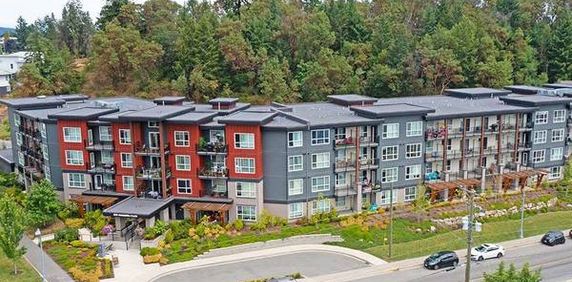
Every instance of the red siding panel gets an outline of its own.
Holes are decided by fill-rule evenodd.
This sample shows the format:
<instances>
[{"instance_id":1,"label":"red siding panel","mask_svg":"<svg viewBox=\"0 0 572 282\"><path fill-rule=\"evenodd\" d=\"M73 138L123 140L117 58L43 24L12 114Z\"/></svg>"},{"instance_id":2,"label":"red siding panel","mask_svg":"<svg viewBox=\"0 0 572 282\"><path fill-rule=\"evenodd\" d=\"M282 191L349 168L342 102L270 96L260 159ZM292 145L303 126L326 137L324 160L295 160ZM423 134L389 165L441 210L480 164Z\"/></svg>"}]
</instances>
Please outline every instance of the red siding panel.
<instances>
[{"instance_id":1,"label":"red siding panel","mask_svg":"<svg viewBox=\"0 0 572 282\"><path fill-rule=\"evenodd\" d=\"M260 180L263 176L262 141L262 136L261 127L258 125L241 125L227 124L225 127L225 133L228 146L228 154L227 165L229 169L229 178L252 179ZM255 158L255 174L236 173L234 162L236 157ZM245 149L235 148L234 137L235 133L254 133L254 149Z\"/></svg>"},{"instance_id":2,"label":"red siding panel","mask_svg":"<svg viewBox=\"0 0 572 282\"><path fill-rule=\"evenodd\" d=\"M60 165L63 170L67 170L86 171L89 165L89 154L85 148L87 140L87 133L88 127L86 121L60 120L59 119L57 123L58 131L58 140L61 145L60 150ZM63 127L79 127L81 130L81 142L79 143L64 142ZM75 165L66 165L66 150L79 150L83 152L84 165L77 166Z\"/></svg>"}]
</instances>

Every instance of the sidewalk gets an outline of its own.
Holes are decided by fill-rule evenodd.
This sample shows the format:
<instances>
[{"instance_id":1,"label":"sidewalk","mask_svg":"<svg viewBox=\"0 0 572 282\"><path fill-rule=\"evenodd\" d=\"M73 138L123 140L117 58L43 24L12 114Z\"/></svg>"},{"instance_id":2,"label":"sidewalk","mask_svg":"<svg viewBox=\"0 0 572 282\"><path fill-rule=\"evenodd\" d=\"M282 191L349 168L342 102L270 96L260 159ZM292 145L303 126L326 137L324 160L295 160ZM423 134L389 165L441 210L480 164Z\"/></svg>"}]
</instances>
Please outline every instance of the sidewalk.
<instances>
[{"instance_id":1,"label":"sidewalk","mask_svg":"<svg viewBox=\"0 0 572 282\"><path fill-rule=\"evenodd\" d=\"M45 270L45 278L50 282L73 282L74 280L58 265L53 261L49 255L44 252L31 240L28 237L24 236L21 243L26 249L25 259L29 262L36 271L41 275L42 267L42 252L44 256Z\"/></svg>"}]
</instances>

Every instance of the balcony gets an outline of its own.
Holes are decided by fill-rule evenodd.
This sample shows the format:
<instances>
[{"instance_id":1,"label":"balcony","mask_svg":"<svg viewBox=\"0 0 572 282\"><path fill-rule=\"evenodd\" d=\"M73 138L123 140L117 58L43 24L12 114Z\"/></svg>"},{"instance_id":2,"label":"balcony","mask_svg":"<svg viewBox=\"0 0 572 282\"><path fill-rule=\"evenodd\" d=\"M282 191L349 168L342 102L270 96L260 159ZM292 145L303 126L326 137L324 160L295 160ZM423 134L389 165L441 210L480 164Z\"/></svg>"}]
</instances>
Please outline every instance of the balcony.
<instances>
[{"instance_id":1,"label":"balcony","mask_svg":"<svg viewBox=\"0 0 572 282\"><path fill-rule=\"evenodd\" d=\"M425 131L426 138L427 140L431 140L444 138L444 137L446 134L446 129L444 128L427 128L426 133Z\"/></svg>"},{"instance_id":2,"label":"balcony","mask_svg":"<svg viewBox=\"0 0 572 282\"><path fill-rule=\"evenodd\" d=\"M347 196L356 195L357 194L357 190L353 185L347 184L343 185L337 185L335 186L334 195L337 197L343 197Z\"/></svg>"},{"instance_id":3,"label":"balcony","mask_svg":"<svg viewBox=\"0 0 572 282\"><path fill-rule=\"evenodd\" d=\"M94 143L90 144L86 141L86 150L91 151L100 151L102 150L113 151L114 149L113 141L99 141L98 143Z\"/></svg>"},{"instance_id":4,"label":"balcony","mask_svg":"<svg viewBox=\"0 0 572 282\"><path fill-rule=\"evenodd\" d=\"M428 152L425 154L425 158L427 162L437 161L438 160L442 160L443 158L443 152L441 151L431 151L433 152Z\"/></svg>"},{"instance_id":5,"label":"balcony","mask_svg":"<svg viewBox=\"0 0 572 282\"><path fill-rule=\"evenodd\" d=\"M136 144L135 149L135 155L146 156L160 156L161 152L160 148L155 148L150 147L145 144L141 145L142 144ZM164 147L164 153L169 155L170 151L170 144L166 143Z\"/></svg>"},{"instance_id":6,"label":"balcony","mask_svg":"<svg viewBox=\"0 0 572 282\"><path fill-rule=\"evenodd\" d=\"M43 169L40 169L34 166L27 165L25 166L24 167L24 171L28 177L29 176L32 175L32 177L38 180L42 179L45 177Z\"/></svg>"},{"instance_id":7,"label":"balcony","mask_svg":"<svg viewBox=\"0 0 572 282\"><path fill-rule=\"evenodd\" d=\"M216 168L210 167L204 167L200 169L198 174L200 179L227 179L228 177L228 169L224 167L214 167Z\"/></svg>"},{"instance_id":8,"label":"balcony","mask_svg":"<svg viewBox=\"0 0 572 282\"><path fill-rule=\"evenodd\" d=\"M95 174L114 174L115 172L115 164L107 163L97 163L99 164L95 164L95 166L91 167L87 170L88 173Z\"/></svg>"},{"instance_id":9,"label":"balcony","mask_svg":"<svg viewBox=\"0 0 572 282\"><path fill-rule=\"evenodd\" d=\"M200 155L212 155L223 154L227 154L227 147L228 147L225 143L221 142L207 142L209 143L204 143L197 145L197 153Z\"/></svg>"},{"instance_id":10,"label":"balcony","mask_svg":"<svg viewBox=\"0 0 572 282\"><path fill-rule=\"evenodd\" d=\"M362 136L361 138L360 136L360 141L359 141L361 146L377 146L379 142L379 136Z\"/></svg>"},{"instance_id":11,"label":"balcony","mask_svg":"<svg viewBox=\"0 0 572 282\"><path fill-rule=\"evenodd\" d=\"M335 169L335 172L351 171L355 170L356 162L356 160L354 159L349 159L345 160L336 160L334 165Z\"/></svg>"},{"instance_id":12,"label":"balcony","mask_svg":"<svg viewBox=\"0 0 572 282\"><path fill-rule=\"evenodd\" d=\"M519 131L523 132L530 131L532 130L533 124L532 122L528 122L524 124L523 123L522 127L519 128Z\"/></svg>"},{"instance_id":13,"label":"balcony","mask_svg":"<svg viewBox=\"0 0 572 282\"><path fill-rule=\"evenodd\" d=\"M226 185L214 185L214 186L201 193L201 197L221 198L228 198L228 189Z\"/></svg>"},{"instance_id":14,"label":"balcony","mask_svg":"<svg viewBox=\"0 0 572 282\"><path fill-rule=\"evenodd\" d=\"M100 187L93 187L93 185L90 185L90 191L112 192L116 192L116 186L114 183L110 184L104 184L106 183L102 184L101 183Z\"/></svg>"},{"instance_id":15,"label":"balcony","mask_svg":"<svg viewBox=\"0 0 572 282\"><path fill-rule=\"evenodd\" d=\"M23 134L33 138L39 139L41 138L41 134L39 130L36 128L32 126L26 126L21 124L18 129Z\"/></svg>"},{"instance_id":16,"label":"balcony","mask_svg":"<svg viewBox=\"0 0 572 282\"><path fill-rule=\"evenodd\" d=\"M336 149L341 148L343 148L356 145L356 139L352 137L348 137L344 138L336 138L334 142L334 146Z\"/></svg>"},{"instance_id":17,"label":"balcony","mask_svg":"<svg viewBox=\"0 0 572 282\"><path fill-rule=\"evenodd\" d=\"M375 159L368 158L364 159L360 159L360 169L364 170L369 169L376 169L380 166L379 165L378 159Z\"/></svg>"},{"instance_id":18,"label":"balcony","mask_svg":"<svg viewBox=\"0 0 572 282\"><path fill-rule=\"evenodd\" d=\"M381 190L381 182L375 182L373 183L371 182L364 181L361 183L362 187L362 193L364 193L377 192Z\"/></svg>"},{"instance_id":19,"label":"balcony","mask_svg":"<svg viewBox=\"0 0 572 282\"><path fill-rule=\"evenodd\" d=\"M147 180L161 180L162 178L162 173L161 168L152 168L140 167L135 171L137 171L136 176L138 179ZM170 168L166 168L166 178L170 177L171 176L171 172Z\"/></svg>"}]
</instances>

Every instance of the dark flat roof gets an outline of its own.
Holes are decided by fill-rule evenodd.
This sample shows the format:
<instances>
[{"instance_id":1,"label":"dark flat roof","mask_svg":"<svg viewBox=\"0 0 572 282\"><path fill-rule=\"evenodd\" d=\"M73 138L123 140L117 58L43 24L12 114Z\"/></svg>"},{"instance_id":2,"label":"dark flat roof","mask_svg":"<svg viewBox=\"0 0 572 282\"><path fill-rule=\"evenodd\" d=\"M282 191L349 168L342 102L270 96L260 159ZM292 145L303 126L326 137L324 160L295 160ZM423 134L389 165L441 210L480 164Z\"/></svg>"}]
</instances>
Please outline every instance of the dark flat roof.
<instances>
[{"instance_id":1,"label":"dark flat roof","mask_svg":"<svg viewBox=\"0 0 572 282\"><path fill-rule=\"evenodd\" d=\"M428 113L435 112L435 110L430 108L410 104L402 103L398 103L394 104L377 105L367 106L352 106L350 109L361 115L371 118L396 117L397 116L407 116L424 115Z\"/></svg>"},{"instance_id":2,"label":"dark flat roof","mask_svg":"<svg viewBox=\"0 0 572 282\"><path fill-rule=\"evenodd\" d=\"M82 107L84 108L79 108L67 111L63 111L54 113L48 115L48 118L53 119L78 119L80 120L95 119L100 116L108 114L119 111L119 109L113 108L104 108L86 107Z\"/></svg>"},{"instance_id":3,"label":"dark flat roof","mask_svg":"<svg viewBox=\"0 0 572 282\"><path fill-rule=\"evenodd\" d=\"M500 99L508 103L508 104L512 104L522 106L535 106L548 105L563 104L572 103L572 98L554 96L536 95L522 95L514 94L504 97L500 97Z\"/></svg>"},{"instance_id":4,"label":"dark flat roof","mask_svg":"<svg viewBox=\"0 0 572 282\"><path fill-rule=\"evenodd\" d=\"M495 89L491 88L479 87L474 88L467 88L451 89L447 89L443 92L447 95L460 98L466 98L477 99L508 95L512 92L508 90Z\"/></svg>"},{"instance_id":5,"label":"dark flat roof","mask_svg":"<svg viewBox=\"0 0 572 282\"><path fill-rule=\"evenodd\" d=\"M17 113L22 116L31 119L36 119L41 121L45 121L50 120L49 115L56 113L58 113L64 111L68 111L71 109L67 108L50 108L46 109L42 109L26 110L18 111Z\"/></svg>"},{"instance_id":6,"label":"dark flat roof","mask_svg":"<svg viewBox=\"0 0 572 282\"><path fill-rule=\"evenodd\" d=\"M119 115L119 121L162 121L171 117L189 112L195 109L190 106L173 106L169 105L165 106L162 105L136 111L133 111Z\"/></svg>"},{"instance_id":7,"label":"dark flat roof","mask_svg":"<svg viewBox=\"0 0 572 282\"><path fill-rule=\"evenodd\" d=\"M147 218L153 215L169 205L173 198L161 199L151 199L145 198L131 197L121 201L110 207L105 209L103 212L105 216L131 217L135 216Z\"/></svg>"},{"instance_id":8,"label":"dark flat roof","mask_svg":"<svg viewBox=\"0 0 572 282\"><path fill-rule=\"evenodd\" d=\"M536 94L539 92L537 91L546 90L546 88L524 85L511 85L509 86L505 86L504 88L511 91L516 94Z\"/></svg>"},{"instance_id":9,"label":"dark flat roof","mask_svg":"<svg viewBox=\"0 0 572 282\"><path fill-rule=\"evenodd\" d=\"M558 83L548 83L543 85L544 87L551 88L572 88L572 82L560 82Z\"/></svg>"},{"instance_id":10,"label":"dark flat roof","mask_svg":"<svg viewBox=\"0 0 572 282\"><path fill-rule=\"evenodd\" d=\"M182 102L186 100L186 97L182 96L163 96L165 97L160 97L153 100L154 102L159 104L163 102L166 104L169 104Z\"/></svg>"},{"instance_id":11,"label":"dark flat roof","mask_svg":"<svg viewBox=\"0 0 572 282\"><path fill-rule=\"evenodd\" d=\"M169 118L167 122L171 123L186 124L199 124L212 119L214 117L218 115L216 112L198 112L192 111L187 113Z\"/></svg>"},{"instance_id":12,"label":"dark flat roof","mask_svg":"<svg viewBox=\"0 0 572 282\"><path fill-rule=\"evenodd\" d=\"M60 106L66 103L65 100L52 97L39 98L35 97L29 97L27 98L1 99L0 98L0 103L4 104L10 107L13 107L17 109L25 109L43 107L55 107Z\"/></svg>"},{"instance_id":13,"label":"dark flat roof","mask_svg":"<svg viewBox=\"0 0 572 282\"><path fill-rule=\"evenodd\" d=\"M234 113L227 116L220 117L218 120L219 123L228 124L264 124L270 121L277 113L273 112L261 112L239 111L241 112Z\"/></svg>"},{"instance_id":14,"label":"dark flat roof","mask_svg":"<svg viewBox=\"0 0 572 282\"><path fill-rule=\"evenodd\" d=\"M378 99L370 97L361 95L353 94L347 94L345 95L331 95L327 96L331 102L344 105L350 105L371 104L373 103Z\"/></svg>"}]
</instances>

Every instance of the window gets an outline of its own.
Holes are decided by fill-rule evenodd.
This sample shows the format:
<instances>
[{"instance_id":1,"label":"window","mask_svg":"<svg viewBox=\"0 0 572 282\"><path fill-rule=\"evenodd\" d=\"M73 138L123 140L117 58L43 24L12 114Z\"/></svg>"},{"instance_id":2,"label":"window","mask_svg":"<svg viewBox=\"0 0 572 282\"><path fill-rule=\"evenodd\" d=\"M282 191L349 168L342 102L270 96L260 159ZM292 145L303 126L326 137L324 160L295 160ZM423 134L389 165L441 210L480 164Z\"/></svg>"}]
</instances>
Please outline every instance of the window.
<instances>
[{"instance_id":1,"label":"window","mask_svg":"<svg viewBox=\"0 0 572 282\"><path fill-rule=\"evenodd\" d=\"M236 196L240 198L256 198L256 183L252 182L237 182L236 185Z\"/></svg>"},{"instance_id":2,"label":"window","mask_svg":"<svg viewBox=\"0 0 572 282\"><path fill-rule=\"evenodd\" d=\"M16 127L20 126L21 122L21 117L19 115L15 114L14 115L14 123Z\"/></svg>"},{"instance_id":3,"label":"window","mask_svg":"<svg viewBox=\"0 0 572 282\"><path fill-rule=\"evenodd\" d=\"M560 129L553 129L552 132L552 142L557 142L564 141L564 129L562 128Z\"/></svg>"},{"instance_id":4,"label":"window","mask_svg":"<svg viewBox=\"0 0 572 282\"><path fill-rule=\"evenodd\" d=\"M540 163L545 161L545 150L537 150L532 152L532 162L535 163Z\"/></svg>"},{"instance_id":5,"label":"window","mask_svg":"<svg viewBox=\"0 0 572 282\"><path fill-rule=\"evenodd\" d=\"M122 153L120 154L121 158L121 167L126 168L131 168L133 164L132 155L131 153Z\"/></svg>"},{"instance_id":6,"label":"window","mask_svg":"<svg viewBox=\"0 0 572 282\"><path fill-rule=\"evenodd\" d=\"M392 194L391 191L392 190L385 190L381 191L381 204L384 205L390 204L391 199L393 203L396 203L397 201L397 192L395 191L394 190Z\"/></svg>"},{"instance_id":7,"label":"window","mask_svg":"<svg viewBox=\"0 0 572 282\"><path fill-rule=\"evenodd\" d=\"M347 181L346 174L344 173L340 173L335 175L335 185L338 186L343 186L347 184L346 179Z\"/></svg>"},{"instance_id":8,"label":"window","mask_svg":"<svg viewBox=\"0 0 572 282\"><path fill-rule=\"evenodd\" d=\"M235 133L235 148L244 149L254 149L254 134L252 133Z\"/></svg>"},{"instance_id":9,"label":"window","mask_svg":"<svg viewBox=\"0 0 572 282\"><path fill-rule=\"evenodd\" d=\"M387 139L398 138L399 136L399 124L397 123L392 123L390 124L383 124L382 129L382 139Z\"/></svg>"},{"instance_id":10,"label":"window","mask_svg":"<svg viewBox=\"0 0 572 282\"><path fill-rule=\"evenodd\" d=\"M101 151L101 162L105 164L112 164L114 162L112 152L110 151Z\"/></svg>"},{"instance_id":11,"label":"window","mask_svg":"<svg viewBox=\"0 0 572 282\"><path fill-rule=\"evenodd\" d=\"M256 221L256 208L255 206L237 205L237 219L239 219L245 221Z\"/></svg>"},{"instance_id":12,"label":"window","mask_svg":"<svg viewBox=\"0 0 572 282\"><path fill-rule=\"evenodd\" d=\"M255 162L254 158L235 158L235 172L237 173L254 174L255 172Z\"/></svg>"},{"instance_id":13,"label":"window","mask_svg":"<svg viewBox=\"0 0 572 282\"><path fill-rule=\"evenodd\" d=\"M563 148L561 147L557 148L551 148L551 153L550 160L553 161L559 161L563 159Z\"/></svg>"},{"instance_id":14,"label":"window","mask_svg":"<svg viewBox=\"0 0 572 282\"><path fill-rule=\"evenodd\" d=\"M388 146L382 147L382 155L381 157L382 161L398 160L398 146L396 145L394 146Z\"/></svg>"},{"instance_id":15,"label":"window","mask_svg":"<svg viewBox=\"0 0 572 282\"><path fill-rule=\"evenodd\" d=\"M295 132L288 132L288 147L290 148L297 147L301 147L303 144L303 135L302 131L297 131Z\"/></svg>"},{"instance_id":16,"label":"window","mask_svg":"<svg viewBox=\"0 0 572 282\"><path fill-rule=\"evenodd\" d=\"M175 131L174 133L175 147L188 147L190 144L190 136L188 131Z\"/></svg>"},{"instance_id":17,"label":"window","mask_svg":"<svg viewBox=\"0 0 572 282\"><path fill-rule=\"evenodd\" d=\"M49 155L48 146L46 144L42 144L42 151L43 157L45 160L49 160Z\"/></svg>"},{"instance_id":18,"label":"window","mask_svg":"<svg viewBox=\"0 0 572 282\"><path fill-rule=\"evenodd\" d=\"M67 150L65 151L66 155L66 164L69 165L82 165L84 164L83 153L82 151L76 150Z\"/></svg>"},{"instance_id":19,"label":"window","mask_svg":"<svg viewBox=\"0 0 572 282\"><path fill-rule=\"evenodd\" d=\"M44 166L44 169L45 179L51 180L51 171L49 166Z\"/></svg>"},{"instance_id":20,"label":"window","mask_svg":"<svg viewBox=\"0 0 572 282\"><path fill-rule=\"evenodd\" d=\"M553 179L557 179L561 178L562 174L562 168L559 166L555 166L557 167L552 167L550 168L550 172L548 176L548 178L552 180Z\"/></svg>"},{"instance_id":21,"label":"window","mask_svg":"<svg viewBox=\"0 0 572 282\"><path fill-rule=\"evenodd\" d=\"M564 110L555 110L554 112L553 119L553 123L561 123L565 121L566 117L566 111Z\"/></svg>"},{"instance_id":22,"label":"window","mask_svg":"<svg viewBox=\"0 0 572 282\"><path fill-rule=\"evenodd\" d=\"M331 207L330 204L330 200L328 199L319 199L321 200L317 200L313 201L312 206L312 213L315 214L320 213L324 213L329 212Z\"/></svg>"},{"instance_id":23,"label":"window","mask_svg":"<svg viewBox=\"0 0 572 282\"><path fill-rule=\"evenodd\" d=\"M85 176L84 174L78 173L69 173L68 176L68 187L71 188L84 188L86 187Z\"/></svg>"},{"instance_id":24,"label":"window","mask_svg":"<svg viewBox=\"0 0 572 282\"><path fill-rule=\"evenodd\" d=\"M111 127L109 126L100 126L99 129L100 141L112 141L112 136Z\"/></svg>"},{"instance_id":25,"label":"window","mask_svg":"<svg viewBox=\"0 0 572 282\"><path fill-rule=\"evenodd\" d=\"M303 170L303 156L301 155L297 155L293 156L289 156L288 159L288 171L291 172L295 171L299 171Z\"/></svg>"},{"instance_id":26,"label":"window","mask_svg":"<svg viewBox=\"0 0 572 282\"><path fill-rule=\"evenodd\" d=\"M330 130L328 129L319 129L317 130L312 130L311 133L311 145L315 145L328 144L330 143Z\"/></svg>"},{"instance_id":27,"label":"window","mask_svg":"<svg viewBox=\"0 0 572 282\"><path fill-rule=\"evenodd\" d=\"M23 137L22 133L18 133L16 134L17 146L22 146L23 142Z\"/></svg>"},{"instance_id":28,"label":"window","mask_svg":"<svg viewBox=\"0 0 572 282\"><path fill-rule=\"evenodd\" d=\"M419 179L421 175L421 166L419 163L418 165L406 166L405 169L405 180Z\"/></svg>"},{"instance_id":29,"label":"window","mask_svg":"<svg viewBox=\"0 0 572 282\"><path fill-rule=\"evenodd\" d=\"M189 179L177 179L177 189L178 193L185 194L191 194L192 192L191 180Z\"/></svg>"},{"instance_id":30,"label":"window","mask_svg":"<svg viewBox=\"0 0 572 282\"><path fill-rule=\"evenodd\" d=\"M123 186L123 190L126 191L133 191L134 189L134 180L133 176L123 176L122 178Z\"/></svg>"},{"instance_id":31,"label":"window","mask_svg":"<svg viewBox=\"0 0 572 282\"><path fill-rule=\"evenodd\" d=\"M25 157L23 153L22 152L18 152L18 159L19 163L21 166L25 166Z\"/></svg>"},{"instance_id":32,"label":"window","mask_svg":"<svg viewBox=\"0 0 572 282\"><path fill-rule=\"evenodd\" d=\"M407 201L412 201L416 199L416 195L417 191L416 192L416 187L408 187L406 188L405 189L405 195L404 200Z\"/></svg>"},{"instance_id":33,"label":"window","mask_svg":"<svg viewBox=\"0 0 572 282\"><path fill-rule=\"evenodd\" d=\"M290 179L288 183L288 196L300 195L303 194L303 179Z\"/></svg>"},{"instance_id":34,"label":"window","mask_svg":"<svg viewBox=\"0 0 572 282\"><path fill-rule=\"evenodd\" d=\"M534 144L539 144L546 143L547 139L547 131L545 130L541 130L543 131L534 131L534 135L533 140Z\"/></svg>"},{"instance_id":35,"label":"window","mask_svg":"<svg viewBox=\"0 0 572 282\"><path fill-rule=\"evenodd\" d=\"M40 127L41 137L43 138L47 138L47 133L46 124L44 123L40 123Z\"/></svg>"},{"instance_id":36,"label":"window","mask_svg":"<svg viewBox=\"0 0 572 282\"><path fill-rule=\"evenodd\" d=\"M421 157L422 149L422 144L420 143L416 143L414 144L407 144L406 147L406 158L410 159L411 158L417 158Z\"/></svg>"},{"instance_id":37,"label":"window","mask_svg":"<svg viewBox=\"0 0 572 282\"><path fill-rule=\"evenodd\" d=\"M151 128L158 128L159 126L159 122L153 121L149 121L148 123L148 127Z\"/></svg>"},{"instance_id":38,"label":"window","mask_svg":"<svg viewBox=\"0 0 572 282\"><path fill-rule=\"evenodd\" d=\"M385 168L381 170L381 179L382 183L386 183L397 182L398 178L398 169L397 167L394 167L390 168Z\"/></svg>"},{"instance_id":39,"label":"window","mask_svg":"<svg viewBox=\"0 0 572 282\"><path fill-rule=\"evenodd\" d=\"M422 121L418 121L414 122L407 122L406 127L406 136L409 137L418 136L422 136L422 128L423 124Z\"/></svg>"},{"instance_id":40,"label":"window","mask_svg":"<svg viewBox=\"0 0 572 282\"><path fill-rule=\"evenodd\" d=\"M546 124L548 121L548 111L538 111L540 112L536 112L535 117L535 124Z\"/></svg>"},{"instance_id":41,"label":"window","mask_svg":"<svg viewBox=\"0 0 572 282\"><path fill-rule=\"evenodd\" d=\"M176 169L180 171L190 171L191 169L191 163L190 165L191 160L189 155L176 155L175 159L176 161Z\"/></svg>"},{"instance_id":42,"label":"window","mask_svg":"<svg viewBox=\"0 0 572 282\"><path fill-rule=\"evenodd\" d=\"M338 197L336 200L336 207L341 208L345 208L346 204L346 198L348 197Z\"/></svg>"},{"instance_id":43,"label":"window","mask_svg":"<svg viewBox=\"0 0 572 282\"><path fill-rule=\"evenodd\" d=\"M81 143L81 128L77 127L65 127L63 128L64 138L64 142L77 143Z\"/></svg>"},{"instance_id":44,"label":"window","mask_svg":"<svg viewBox=\"0 0 572 282\"><path fill-rule=\"evenodd\" d=\"M312 177L311 181L312 181L311 191L314 193L317 192L329 191L330 189L330 176L321 176L317 177Z\"/></svg>"},{"instance_id":45,"label":"window","mask_svg":"<svg viewBox=\"0 0 572 282\"><path fill-rule=\"evenodd\" d=\"M320 153L312 154L312 169L328 168L330 165L330 153L328 152L322 152L324 153Z\"/></svg>"},{"instance_id":46,"label":"window","mask_svg":"<svg viewBox=\"0 0 572 282\"><path fill-rule=\"evenodd\" d=\"M130 129L119 129L119 143L125 145L130 145L131 143L131 138Z\"/></svg>"},{"instance_id":47,"label":"window","mask_svg":"<svg viewBox=\"0 0 572 282\"><path fill-rule=\"evenodd\" d=\"M288 206L288 218L291 219L299 218L303 216L303 203L290 203Z\"/></svg>"}]
</instances>

